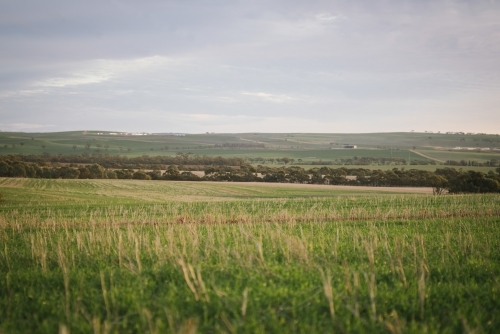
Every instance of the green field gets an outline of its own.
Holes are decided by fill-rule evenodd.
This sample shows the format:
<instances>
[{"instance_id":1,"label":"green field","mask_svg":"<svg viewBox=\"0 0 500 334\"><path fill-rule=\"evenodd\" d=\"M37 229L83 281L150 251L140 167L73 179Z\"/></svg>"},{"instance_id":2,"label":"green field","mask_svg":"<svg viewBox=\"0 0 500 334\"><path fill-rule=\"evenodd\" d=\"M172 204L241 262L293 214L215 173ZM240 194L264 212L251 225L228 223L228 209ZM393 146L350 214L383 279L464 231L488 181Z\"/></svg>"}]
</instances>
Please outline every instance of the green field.
<instances>
[{"instance_id":1,"label":"green field","mask_svg":"<svg viewBox=\"0 0 500 334\"><path fill-rule=\"evenodd\" d=\"M395 168L408 170L411 169L423 170L431 172L435 172L438 168L442 169L443 168L449 167L457 169L461 169L464 171L474 170L475 171L479 171L483 173L487 173L491 171L495 172L498 167L476 166L457 166L435 165L402 165L389 165L361 165L363 166L355 165L344 165L346 166L332 165L327 167L334 168L338 168L342 167L351 168L360 168L372 170L391 170ZM300 167L307 169L321 167L321 165L301 164Z\"/></svg>"},{"instance_id":2,"label":"green field","mask_svg":"<svg viewBox=\"0 0 500 334\"><path fill-rule=\"evenodd\" d=\"M229 157L260 158L266 159L287 157L295 160L302 159L302 163L351 159L355 157L402 158L407 160L430 160L408 150L413 149L438 161L453 160L472 160L483 163L492 159L500 160L500 151L450 151L454 147L495 148L500 147L500 137L496 135L466 135L419 133L379 133L357 134L279 134L257 133L227 134L188 134L184 136L162 135L144 135L140 136L110 135L110 131L92 131L86 132L73 132L45 133L24 133L0 132L0 155L15 154L36 155L47 154L58 155L96 153L134 157L146 154L151 156L162 155L174 155L180 152L201 155ZM225 145L258 145L263 143L264 147L221 147ZM357 145L358 149L342 149L343 144ZM415 166L414 168L425 169L427 166Z\"/></svg>"},{"instance_id":3,"label":"green field","mask_svg":"<svg viewBox=\"0 0 500 334\"><path fill-rule=\"evenodd\" d=\"M495 159L500 160L500 153L492 153L472 151L457 151L435 150L420 150L418 151L433 158L436 158L442 160L453 160L458 161L463 160L470 161L484 162L488 160Z\"/></svg>"},{"instance_id":4,"label":"green field","mask_svg":"<svg viewBox=\"0 0 500 334\"><path fill-rule=\"evenodd\" d=\"M145 333L267 333L272 332L427 333L496 333L500 323L500 195L431 196L408 189L373 189L325 186L134 181L130 180L56 180L0 178L0 191L4 199L0 205L0 332L79 333Z\"/></svg>"}]
</instances>

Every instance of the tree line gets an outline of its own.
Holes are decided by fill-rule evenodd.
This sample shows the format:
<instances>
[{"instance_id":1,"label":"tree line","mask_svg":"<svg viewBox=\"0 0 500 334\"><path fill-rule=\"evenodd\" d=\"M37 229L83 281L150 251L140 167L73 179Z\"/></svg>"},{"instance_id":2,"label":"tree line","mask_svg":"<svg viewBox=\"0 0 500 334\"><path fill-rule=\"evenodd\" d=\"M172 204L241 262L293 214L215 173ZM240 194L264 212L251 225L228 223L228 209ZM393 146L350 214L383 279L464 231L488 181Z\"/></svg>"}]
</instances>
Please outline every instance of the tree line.
<instances>
[{"instance_id":1,"label":"tree line","mask_svg":"<svg viewBox=\"0 0 500 334\"><path fill-rule=\"evenodd\" d=\"M443 164L450 166L488 166L493 167L500 166L500 163L498 159L493 159L483 162L478 162L474 160L462 160L458 161L454 160L448 160Z\"/></svg>"},{"instance_id":2,"label":"tree line","mask_svg":"<svg viewBox=\"0 0 500 334\"><path fill-rule=\"evenodd\" d=\"M41 164L50 163L98 164L106 168L122 169L135 168L152 169L156 168L161 169L166 165L189 165L193 166L197 165L206 166L239 166L246 163L244 158L235 157L207 156L194 155L190 153L178 153L174 156L154 156L144 155L136 157L130 157L118 155L100 154L95 153L91 154L84 153L80 155L75 154L67 155L52 155L48 154L40 155L8 155L0 157L1 160L6 160L28 162Z\"/></svg>"},{"instance_id":3,"label":"tree line","mask_svg":"<svg viewBox=\"0 0 500 334\"><path fill-rule=\"evenodd\" d=\"M206 168L203 177L198 176L189 171L182 171L175 165L170 165L163 173L159 168L147 171L143 170L107 168L96 163L84 165L71 164L67 166L53 166L16 160L2 159L0 163L0 177L7 177L61 179L128 179L153 180L206 181L245 182L296 183L307 184L342 185L385 187L432 187L436 194L440 194L446 191L453 193L500 193L500 167L494 172L485 173L474 171L464 171L447 167L433 172L413 169L395 168L385 171L360 168L334 168L326 167L306 169L298 166L282 167L261 166L255 167L247 164L241 165L238 169L228 166L215 166Z\"/></svg>"},{"instance_id":4,"label":"tree line","mask_svg":"<svg viewBox=\"0 0 500 334\"><path fill-rule=\"evenodd\" d=\"M492 171L485 173L474 171L462 171L447 167L438 169L434 172L414 169L396 168L389 170L374 170L359 168L332 168L326 167L314 168L308 170L298 167L292 167L277 169L268 169L260 168L263 182L302 183L336 185L403 187L432 187L435 194L440 194L446 191L453 193L477 193L500 192L500 168L496 168L496 173Z\"/></svg>"},{"instance_id":5,"label":"tree line","mask_svg":"<svg viewBox=\"0 0 500 334\"><path fill-rule=\"evenodd\" d=\"M174 156L154 156L144 155L136 157L95 153L72 154L66 155L52 155L47 153L42 155L5 155L1 159L17 160L18 161L42 163L66 163L89 164L97 163L106 168L135 168L152 169L157 168L162 169L162 165L192 166L190 170L203 170L208 166L240 166L248 163L271 164L280 164L287 165L291 164L302 165L343 166L393 165L398 166L408 165L408 161L404 158L388 157L358 157L337 159L334 161L305 161L286 157L280 158L264 158L260 157L252 158L228 157L200 155L179 152ZM461 161L447 160L444 164L448 166L486 166L493 167L500 166L500 161L497 159L493 159L483 162L460 160ZM436 162L431 160L414 160L409 161L409 165L436 165Z\"/></svg>"}]
</instances>

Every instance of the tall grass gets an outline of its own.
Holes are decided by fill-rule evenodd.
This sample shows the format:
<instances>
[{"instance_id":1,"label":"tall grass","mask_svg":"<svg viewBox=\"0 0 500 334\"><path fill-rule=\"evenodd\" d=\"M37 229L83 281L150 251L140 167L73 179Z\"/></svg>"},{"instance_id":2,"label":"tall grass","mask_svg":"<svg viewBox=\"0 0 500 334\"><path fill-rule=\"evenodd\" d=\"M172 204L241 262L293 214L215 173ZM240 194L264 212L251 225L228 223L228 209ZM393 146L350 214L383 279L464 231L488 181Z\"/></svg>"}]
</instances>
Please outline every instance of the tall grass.
<instances>
[{"instance_id":1,"label":"tall grass","mask_svg":"<svg viewBox=\"0 0 500 334\"><path fill-rule=\"evenodd\" d=\"M499 196L408 196L305 198L218 202L174 202L150 204L121 204L105 206L77 203L25 206L4 206L0 212L0 329L4 332L110 333L115 332L184 333L205 332L248 333L287 332L415 332L495 332L500 326L500 298L498 293L500 272L500 237Z\"/></svg>"},{"instance_id":2,"label":"tall grass","mask_svg":"<svg viewBox=\"0 0 500 334\"><path fill-rule=\"evenodd\" d=\"M425 219L472 217L500 217L500 196L494 195L473 196L469 195L449 196L440 196L392 195L394 196L363 197L307 198L240 200L209 202L181 202L171 201L163 203L145 204L123 204L109 205L89 204L55 205L51 202L47 203L39 202L33 206L28 205L22 206L15 205L7 208L0 209L0 227L6 227L22 229L50 225L60 228L66 225L84 225L105 224L109 225L132 224L213 224L275 222L283 223L296 222L352 221L366 220Z\"/></svg>"}]
</instances>

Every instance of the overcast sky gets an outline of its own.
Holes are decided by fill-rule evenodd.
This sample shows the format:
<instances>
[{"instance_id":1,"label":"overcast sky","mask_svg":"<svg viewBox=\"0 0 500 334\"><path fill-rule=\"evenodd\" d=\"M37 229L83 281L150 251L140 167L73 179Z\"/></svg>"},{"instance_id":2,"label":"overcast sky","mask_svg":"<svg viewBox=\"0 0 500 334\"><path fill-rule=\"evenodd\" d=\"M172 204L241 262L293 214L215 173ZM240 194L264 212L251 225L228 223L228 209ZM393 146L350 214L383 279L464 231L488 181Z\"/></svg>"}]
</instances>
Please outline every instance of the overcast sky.
<instances>
[{"instance_id":1,"label":"overcast sky","mask_svg":"<svg viewBox=\"0 0 500 334\"><path fill-rule=\"evenodd\" d=\"M435 131L500 132L500 2L495 0L453 1L429 0L303 1L150 0L134 1L0 0L0 131L38 131L101 130L163 132L342 132Z\"/></svg>"}]
</instances>

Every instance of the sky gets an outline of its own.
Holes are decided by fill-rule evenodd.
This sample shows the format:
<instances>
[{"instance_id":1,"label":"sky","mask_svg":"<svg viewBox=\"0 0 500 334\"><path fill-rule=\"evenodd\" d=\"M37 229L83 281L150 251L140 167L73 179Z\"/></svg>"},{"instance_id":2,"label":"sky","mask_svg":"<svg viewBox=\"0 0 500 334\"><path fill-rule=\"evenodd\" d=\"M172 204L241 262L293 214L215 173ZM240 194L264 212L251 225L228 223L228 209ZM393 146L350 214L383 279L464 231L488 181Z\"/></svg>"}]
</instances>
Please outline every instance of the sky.
<instances>
[{"instance_id":1,"label":"sky","mask_svg":"<svg viewBox=\"0 0 500 334\"><path fill-rule=\"evenodd\" d=\"M122 0L0 0L0 131L44 132L83 130L102 130L136 132L232 133L241 132L316 132L327 133L429 131L500 132L500 0L455 1L451 0L383 0L336 1L258 0L250 1L230 0Z\"/></svg>"}]
</instances>

